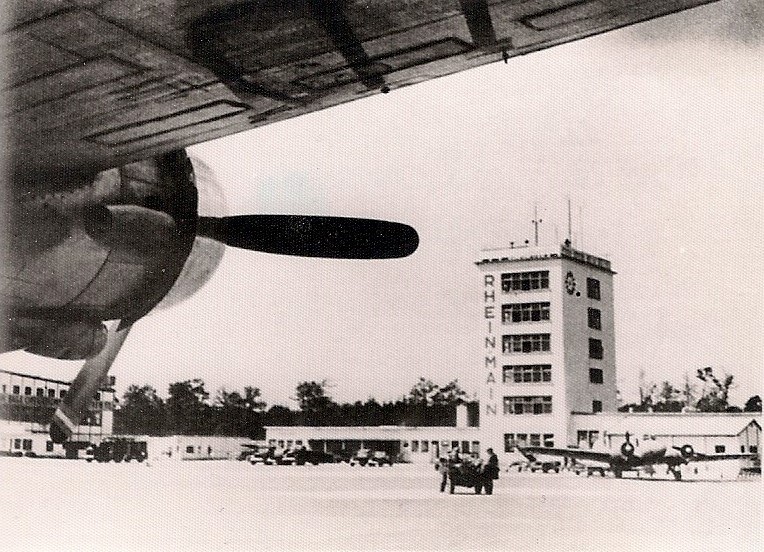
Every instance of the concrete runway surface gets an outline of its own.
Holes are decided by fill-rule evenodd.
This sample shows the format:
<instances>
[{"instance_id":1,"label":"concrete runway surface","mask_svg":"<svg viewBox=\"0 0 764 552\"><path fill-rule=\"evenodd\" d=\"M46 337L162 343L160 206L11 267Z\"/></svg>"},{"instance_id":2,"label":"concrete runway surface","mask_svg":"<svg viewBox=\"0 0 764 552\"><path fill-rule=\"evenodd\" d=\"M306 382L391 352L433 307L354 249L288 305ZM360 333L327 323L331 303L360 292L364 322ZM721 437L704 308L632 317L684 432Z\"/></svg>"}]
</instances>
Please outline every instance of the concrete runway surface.
<instances>
[{"instance_id":1,"label":"concrete runway surface","mask_svg":"<svg viewBox=\"0 0 764 552\"><path fill-rule=\"evenodd\" d=\"M102 464L67 460L0 458L0 550L91 551L373 550L634 551L762 551L762 479L725 482L644 481L556 474L501 473L493 496L476 496L467 489L458 487L456 496L438 492L439 476L431 465L396 465L392 467L310 466L255 466L235 461L180 462L159 460L148 464Z\"/></svg>"}]
</instances>

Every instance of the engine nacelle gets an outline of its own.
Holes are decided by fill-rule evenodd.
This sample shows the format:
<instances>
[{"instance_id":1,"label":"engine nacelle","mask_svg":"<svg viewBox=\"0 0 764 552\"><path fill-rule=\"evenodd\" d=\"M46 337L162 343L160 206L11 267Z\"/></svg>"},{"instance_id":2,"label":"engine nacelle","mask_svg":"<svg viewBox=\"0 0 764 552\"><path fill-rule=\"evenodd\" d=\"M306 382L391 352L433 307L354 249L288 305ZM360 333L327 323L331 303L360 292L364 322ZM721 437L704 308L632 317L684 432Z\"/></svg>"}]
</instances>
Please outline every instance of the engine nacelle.
<instances>
[{"instance_id":1,"label":"engine nacelle","mask_svg":"<svg viewBox=\"0 0 764 552\"><path fill-rule=\"evenodd\" d=\"M14 203L9 228L11 234L0 281L0 304L4 309L0 340L4 349L20 349L54 358L88 358L103 348L102 321L115 320L131 323L150 312L170 291L189 257L195 240L198 217L196 188L191 162L183 150L100 172L90 179L73 182L42 182L33 185Z\"/></svg>"}]
</instances>

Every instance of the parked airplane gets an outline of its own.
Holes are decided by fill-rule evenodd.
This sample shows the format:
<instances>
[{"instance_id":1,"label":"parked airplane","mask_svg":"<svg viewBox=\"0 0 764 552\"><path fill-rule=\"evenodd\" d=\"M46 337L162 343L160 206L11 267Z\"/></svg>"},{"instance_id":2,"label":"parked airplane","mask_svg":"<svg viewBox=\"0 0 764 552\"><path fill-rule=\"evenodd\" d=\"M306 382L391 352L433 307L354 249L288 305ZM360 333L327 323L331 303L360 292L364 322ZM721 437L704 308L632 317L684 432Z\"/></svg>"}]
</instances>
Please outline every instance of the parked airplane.
<instances>
[{"instance_id":1,"label":"parked airplane","mask_svg":"<svg viewBox=\"0 0 764 552\"><path fill-rule=\"evenodd\" d=\"M403 224L348 218L285 216L199 217L197 209L197 185L183 147L484 64L517 56L714 1L706 0L539 0L492 2L485 0L246 0L136 0L129 2L38 1L6 3L1 26L7 72L0 112L6 132L1 163L7 171L8 225L0 236L0 305L5 309L0 330L0 351L19 349L59 359L87 359L50 426L53 440L62 441L71 434L134 323L154 308L177 284L184 267L193 267L182 295L189 295L210 276L200 236L236 247L282 254L344 258L395 258L413 253L419 241L415 230ZM115 321L108 330L102 322Z\"/></svg>"},{"instance_id":2,"label":"parked airplane","mask_svg":"<svg viewBox=\"0 0 764 552\"><path fill-rule=\"evenodd\" d=\"M631 437L628 431L625 435L625 439L617 453L587 449L573 448L549 448L537 446L523 447L518 445L518 450L531 461L535 461L535 455L563 457L586 463L591 462L607 465L617 478L621 478L624 471L633 470L642 467L651 467L655 465L666 465L668 471L677 480L681 480L681 466L690 462L712 461L747 458L754 458L756 454L719 454L709 455L696 452L690 444L679 446L649 448L645 446L638 447L631 443Z\"/></svg>"}]
</instances>

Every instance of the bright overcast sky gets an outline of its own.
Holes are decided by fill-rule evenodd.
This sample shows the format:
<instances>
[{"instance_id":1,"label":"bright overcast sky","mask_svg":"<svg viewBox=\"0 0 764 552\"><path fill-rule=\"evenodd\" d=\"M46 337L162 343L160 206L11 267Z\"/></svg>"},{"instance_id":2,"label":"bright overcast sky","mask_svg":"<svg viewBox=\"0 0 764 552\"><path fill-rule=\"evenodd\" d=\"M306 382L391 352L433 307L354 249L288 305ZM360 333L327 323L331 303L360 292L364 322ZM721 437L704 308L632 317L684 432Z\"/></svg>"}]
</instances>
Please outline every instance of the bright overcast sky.
<instances>
[{"instance_id":1,"label":"bright overcast sky","mask_svg":"<svg viewBox=\"0 0 764 552\"><path fill-rule=\"evenodd\" d=\"M227 198L229 213L286 213L373 217L409 223L419 230L421 245L412 257L391 261L337 261L291 258L229 249L209 284L184 304L156 313L137 323L113 368L120 394L128 384L151 384L165 397L170 382L200 377L211 391L258 386L268 404L288 404L298 381L327 379L337 401L391 400L403 395L421 375L442 384L456 377L470 394L479 390L482 373L480 278L474 263L482 249L533 238L533 205L539 205L541 244L553 245L567 233L567 197L573 205L574 241L582 250L609 258L615 271L616 353L619 387L625 400L635 399L640 369L652 380L681 384L682 376L706 365L736 377L733 403L741 405L751 394L762 394L763 235L764 51L761 3L754 0L714 5L396 91L194 147L189 151L214 168ZM65 379L74 377L80 363L57 362L52 370L26 355L12 354L0 359L0 366Z\"/></svg>"}]
</instances>

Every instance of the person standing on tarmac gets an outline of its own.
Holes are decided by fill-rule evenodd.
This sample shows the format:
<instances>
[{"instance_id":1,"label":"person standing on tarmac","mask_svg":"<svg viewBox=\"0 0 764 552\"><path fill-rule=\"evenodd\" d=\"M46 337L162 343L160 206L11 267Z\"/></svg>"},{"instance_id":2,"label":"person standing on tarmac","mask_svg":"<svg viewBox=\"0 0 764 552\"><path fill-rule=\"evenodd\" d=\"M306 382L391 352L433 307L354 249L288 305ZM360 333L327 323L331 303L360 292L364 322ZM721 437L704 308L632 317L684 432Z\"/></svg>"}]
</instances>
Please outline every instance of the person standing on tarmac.
<instances>
[{"instance_id":1,"label":"person standing on tarmac","mask_svg":"<svg viewBox=\"0 0 764 552\"><path fill-rule=\"evenodd\" d=\"M448 479L449 470L450 462L448 458L444 456L442 456L438 459L438 463L436 464L436 468L441 475L440 492L443 493L447 485Z\"/></svg>"},{"instance_id":2,"label":"person standing on tarmac","mask_svg":"<svg viewBox=\"0 0 764 552\"><path fill-rule=\"evenodd\" d=\"M483 485L486 495L491 495L493 492L493 488L494 480L499 478L499 471L498 458L491 447L486 450L488 457L483 467L482 473Z\"/></svg>"}]
</instances>

